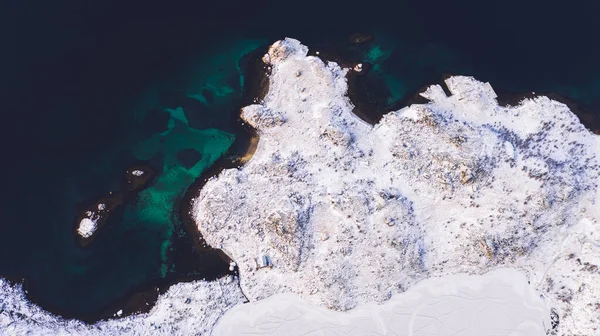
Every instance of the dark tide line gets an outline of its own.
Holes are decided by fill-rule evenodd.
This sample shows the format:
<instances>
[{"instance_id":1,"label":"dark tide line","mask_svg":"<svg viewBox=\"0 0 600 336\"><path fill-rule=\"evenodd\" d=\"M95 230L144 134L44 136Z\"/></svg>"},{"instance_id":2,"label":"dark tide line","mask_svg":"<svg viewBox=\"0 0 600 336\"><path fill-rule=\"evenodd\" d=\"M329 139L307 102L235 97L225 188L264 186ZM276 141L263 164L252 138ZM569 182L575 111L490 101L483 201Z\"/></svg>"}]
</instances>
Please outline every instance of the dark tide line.
<instances>
[{"instance_id":1,"label":"dark tide line","mask_svg":"<svg viewBox=\"0 0 600 336\"><path fill-rule=\"evenodd\" d=\"M76 218L75 218L72 231L77 244L80 248L84 249L99 239L105 239L111 228L110 218L123 211L128 202L132 201L138 193L152 184L157 173L148 162L139 161L131 165L124 174L121 185L121 189L108 195L103 195L93 201L82 202L78 207ZM15 276L11 277L1 276L9 281L13 285L21 285L28 301L39 306L44 310L60 319L76 319L89 324L112 317L122 307L115 310L115 306L125 303L128 299L119 300L116 305L110 305L99 313L82 316L65 310L46 302L42 306L36 295L36 289L31 287L30 283L26 277L19 277ZM76 231L80 220L86 216L82 215L88 210L92 210L98 213L97 204L102 203L106 204L106 210L101 212L101 217L98 222L98 226L96 231L91 237L86 239L79 236ZM143 170L145 174L141 177L132 176L129 172L136 169ZM136 296L136 293L132 290L125 294L125 297Z\"/></svg>"},{"instance_id":2,"label":"dark tide line","mask_svg":"<svg viewBox=\"0 0 600 336\"><path fill-rule=\"evenodd\" d=\"M377 124L381 119L385 113L385 102L378 89L384 92L387 88L383 82L374 83L372 79L368 75L373 65L363 60L363 57L366 50L375 40L374 36L367 33L362 33L358 32L351 35L345 39L331 43L323 43L310 46L308 55L320 58L324 62L336 62L340 67L350 69L346 76L348 84L348 96L354 106L352 112L362 120L372 125ZM359 72L352 70L359 62L362 66L362 70Z\"/></svg>"},{"instance_id":3,"label":"dark tide line","mask_svg":"<svg viewBox=\"0 0 600 336\"><path fill-rule=\"evenodd\" d=\"M600 135L600 108L596 108L592 106L587 106L579 103L567 97L551 91L535 91L523 93L511 92L505 90L494 88L493 83L490 83L497 96L496 100L499 106L506 107L517 107L523 100L532 99L544 96L564 104L578 117L582 125L595 134ZM430 101L420 95L423 92L430 86L436 84L440 85L448 97L452 95L444 80L456 75L452 74L444 74L441 79L436 83L432 83L419 88L416 93L394 105L394 109L389 111L394 111L406 106L414 104L426 104Z\"/></svg>"},{"instance_id":4,"label":"dark tide line","mask_svg":"<svg viewBox=\"0 0 600 336\"><path fill-rule=\"evenodd\" d=\"M347 75L348 85L348 96L354 107L352 112L364 121L372 125L377 124L385 114L415 104L425 104L430 101L420 95L430 86L438 83L443 89L447 96L452 95L444 81L455 74L444 73L440 78L429 81L410 94L390 106L386 102L389 92L385 82L380 78L368 75L372 65L362 61L363 51L377 38L361 32L352 35L345 41L321 45L309 48L309 55L321 58L324 62L331 61L338 63L342 67L350 69ZM553 100L563 103L577 116L582 124L592 132L600 135L600 106L588 106L581 104L570 98L551 91L519 92L509 92L493 87L497 95L497 103L502 106L517 106L522 100L534 98L540 96L546 96ZM362 72L357 72L351 69L360 62L363 66Z\"/></svg>"},{"instance_id":5,"label":"dark tide line","mask_svg":"<svg viewBox=\"0 0 600 336\"><path fill-rule=\"evenodd\" d=\"M364 45L368 45L373 39L368 37L361 43L353 43L349 53L347 44L332 47L322 46L311 48L309 53L326 61L335 61L343 67L351 68L360 61L363 65L363 72L350 71L348 75L348 96L356 108L352 111L363 120L373 125L379 122L385 114L413 104L425 104L430 102L420 94L433 84L439 84L447 95L451 95L444 80L452 75L446 74L436 83L428 83L391 106L386 106L386 91L376 92L371 96L365 96L360 87L361 82L368 73L369 65L361 62L358 50ZM194 201L208 180L219 175L224 169L239 168L243 163L240 158L251 155L255 149L253 145L259 139L256 130L242 120L238 111L231 111L236 115L232 125L236 138L227 152L199 176L187 190L178 204L178 216L189 238L184 240L193 245L193 251L215 253L226 265L232 260L222 251L207 245L198 229L194 218L193 207ZM252 52L244 57L245 86L241 100L241 106L247 106L263 100L269 89L269 71L261 59L269 46L265 46ZM149 286L142 290L138 290L127 299L116 304L108 311L111 315L105 314L103 318L93 320L92 322L111 317L118 308L123 310L122 317L138 313L148 312L154 305L159 295L167 291L170 286L177 283L198 280L203 278L192 276L179 276L155 286ZM511 105L515 106L524 99L544 95L566 104L580 119L585 126L593 130L600 130L600 117L596 114L584 111L576 102L552 92L534 95L530 93L522 94L507 93L496 89L498 103L504 106ZM234 271L225 273L239 277L237 267ZM369 106L379 106L379 108L366 108ZM176 248L172 253L178 253Z\"/></svg>"},{"instance_id":6,"label":"dark tide line","mask_svg":"<svg viewBox=\"0 0 600 336\"><path fill-rule=\"evenodd\" d=\"M149 312L155 305L159 295L166 293L171 286L178 283L200 280L212 281L227 275L240 276L236 268L233 272L228 270L230 259L222 250L208 246L198 230L194 219L192 198L196 197L208 179L218 175L224 169L239 167L241 164L240 160L251 149L252 139L258 136L255 130L243 122L239 115L239 109L232 109L231 114L238 116L232 119L232 128L236 137L229 150L200 175L186 191L184 195L176 204L174 215L178 217L186 234L173 233L173 248L169 252L168 260L176 260L192 273L198 272L198 259L192 256L211 254L215 257L213 265L201 265L207 268L224 268L215 272L215 276L176 274L138 288L131 291L121 300L115 302L98 314L93 314L78 319L86 323L92 324L102 320L127 317L132 315ZM244 73L245 83L241 99L241 107L254 103L254 99L262 100L268 91L268 72L261 59L262 55L267 51L267 45L246 55L242 58L242 69ZM123 310L122 315L118 317L114 314L119 310ZM205 257L201 260L206 261ZM66 318L70 317L61 315Z\"/></svg>"},{"instance_id":7,"label":"dark tide line","mask_svg":"<svg viewBox=\"0 0 600 336\"><path fill-rule=\"evenodd\" d=\"M545 96L555 101L565 104L578 118L583 126L595 134L600 135L600 106L588 106L580 103L568 97L555 92L547 91L513 92L494 87L494 82L490 83L497 96L496 100L499 106L506 107L516 107L524 100ZM445 80L458 74L444 74L442 79L438 83L444 90L447 96L452 96L445 82ZM430 84L419 91L417 95L424 91ZM477 76L473 76L478 80Z\"/></svg>"},{"instance_id":8,"label":"dark tide line","mask_svg":"<svg viewBox=\"0 0 600 336\"><path fill-rule=\"evenodd\" d=\"M237 117L234 119L232 127L236 136L234 141L226 153L200 175L186 191L179 203L179 217L187 233L193 237L196 248L201 249L209 248L198 229L194 218L193 209L194 200L198 195L208 180L219 175L223 170L233 168L238 168L243 165L242 158L245 156L252 155L255 149L252 141L258 139L258 134L256 130L242 120L240 114L241 108L235 112ZM245 67L245 86L241 100L241 106L247 106L262 101L268 92L269 84L269 71L261 59L263 54L267 51L267 46L258 49L245 56L245 60L247 63ZM231 259L225 255L224 259L229 263ZM238 275L237 269L234 274Z\"/></svg>"},{"instance_id":9,"label":"dark tide line","mask_svg":"<svg viewBox=\"0 0 600 336\"><path fill-rule=\"evenodd\" d=\"M374 64L363 61L364 53L376 39L375 36L365 33L354 33L345 40L337 43L324 44L309 48L309 55L318 57L325 62L335 62L342 67L350 69L346 75L348 86L348 97L354 106L352 113L364 121L372 125L379 123L385 114L415 104L425 104L430 102L419 94L425 91L431 84L425 84L410 94L391 105L386 102L390 92L384 80L376 76L368 76ZM359 72L352 69L360 63L363 69ZM442 80L442 86L447 93L448 91Z\"/></svg>"},{"instance_id":10,"label":"dark tide line","mask_svg":"<svg viewBox=\"0 0 600 336\"><path fill-rule=\"evenodd\" d=\"M544 96L561 103L565 104L573 114L575 114L583 125L594 134L600 135L600 106L595 106L582 104L564 95L551 91L542 91L514 92L494 87L494 82L490 83L497 96L496 100L499 106L506 107L516 107L524 100L529 99L533 99ZM451 93L446 85L445 80L457 74L444 74L443 79L438 82L448 97ZM475 75L474 78L479 80Z\"/></svg>"},{"instance_id":11,"label":"dark tide line","mask_svg":"<svg viewBox=\"0 0 600 336\"><path fill-rule=\"evenodd\" d=\"M195 199L208 180L219 175L224 169L237 168L243 165L241 158L252 154L255 149L252 144L257 142L258 136L256 130L241 119L238 111L234 111L237 117L233 119L233 127L236 138L227 152L197 178L178 203L178 216L188 236L187 242L191 244L194 251L214 253L227 265L232 260L221 250L208 246L198 229L194 217L193 207ZM321 46L317 48L311 48L312 54L326 61L335 61L343 67L351 68L359 62L363 64L363 72L350 71L348 75L348 95L355 107L353 111L358 117L372 125L378 123L385 114L413 104L425 104L430 101L419 95L436 82L424 85L406 97L391 106L386 106L386 97L379 92L369 96L364 94L364 86L360 85L368 73L370 65L359 61L358 52L345 53L345 50ZM84 321L89 323L108 318L114 318L113 313L119 309L123 310L122 317L139 313L149 312L154 305L159 295L165 293L172 284L202 279L194 276L180 276L153 286L149 286L142 290L138 290L127 298L112 306L103 317ZM243 93L241 106L247 106L263 100L269 89L269 71L261 59L269 46L260 48L246 56L245 86ZM585 111L576 102L552 92L536 94L529 93L521 94L507 93L496 89L498 103L503 106L515 106L524 99L543 95L566 104L580 119L585 126L598 134L600 127L600 117L596 114ZM451 95L444 80L452 75L446 74L438 82L446 94ZM369 44L373 39L368 37L363 43L355 44L354 49L361 48L360 44ZM236 270L225 273L238 277L240 273ZM177 253L177 249L173 249L173 253ZM319 55L313 54L319 50ZM377 108L367 108L374 105Z\"/></svg>"},{"instance_id":12,"label":"dark tide line","mask_svg":"<svg viewBox=\"0 0 600 336\"><path fill-rule=\"evenodd\" d=\"M584 105L577 102L568 97L555 92L547 91L539 91L524 93L516 93L499 90L494 89L498 97L497 100L499 105L504 107L513 106L518 106L520 102L526 99L532 99L543 96L547 97L555 101L565 104L569 109L573 113L577 116L582 125L584 125L588 130L597 135L600 135L600 106L597 107Z\"/></svg>"},{"instance_id":13,"label":"dark tide line","mask_svg":"<svg viewBox=\"0 0 600 336\"><path fill-rule=\"evenodd\" d=\"M436 82L424 85L391 106L386 105L386 90L367 95L364 91L364 81L371 65L360 60L360 49L372 42L373 38L364 33L356 44L351 37L345 44L334 46L318 46L310 49L309 55L317 56L325 61L334 61L343 67L352 68L358 63L363 63L363 72L349 71L348 76L348 96L355 107L353 111L358 117L372 125L378 123L385 114L413 104L425 104L430 102L419 94ZM207 245L198 229L194 218L193 207L194 201L208 180L219 175L224 169L237 168L243 165L241 158L251 156L258 137L256 130L241 119L238 111L232 111L235 115L232 127L236 136L234 142L226 153L196 179L178 203L178 215L186 234L194 239L185 239L192 247L194 251L215 253L227 265L231 260L223 251ZM188 276L179 276L135 292L126 299L112 306L105 314L83 322L91 323L103 319L112 318L115 311L123 309L123 317L134 314L148 312L154 305L159 295L167 291L170 286L177 283L198 280L202 277ZM269 71L261 59L269 46L265 46L252 52L244 57L245 86L241 100L241 106L247 106L263 100L269 89ZM498 103L503 106L515 106L524 99L543 95L567 105L580 119L585 126L598 134L600 130L600 116L585 110L576 102L552 92L545 92L537 94L527 93L516 94L496 90ZM452 75L446 74L436 83L441 85L447 95L451 95L444 81ZM237 267L234 271L224 273L239 277ZM381 86L385 89L385 84L382 80ZM176 249L171 253L177 253Z\"/></svg>"},{"instance_id":14,"label":"dark tide line","mask_svg":"<svg viewBox=\"0 0 600 336\"><path fill-rule=\"evenodd\" d=\"M232 260L222 250L213 248L208 245L199 231L194 216L194 201L208 180L219 175L224 169L239 168L245 163L242 159L250 157L254 154L259 136L256 129L243 121L240 116L241 108L235 112L237 116L234 120L233 128L236 135L235 140L226 153L222 156L210 167L201 174L186 191L179 203L179 217L183 227L192 240L195 249L200 250L212 249L218 252L223 261L229 264ZM269 89L269 69L262 61L262 57L267 50L268 46L263 46L245 56L243 60L245 64L245 85L241 99L241 106L247 106L263 100ZM239 278L239 272L236 266L230 273Z\"/></svg>"},{"instance_id":15,"label":"dark tide line","mask_svg":"<svg viewBox=\"0 0 600 336\"><path fill-rule=\"evenodd\" d=\"M236 138L227 152L197 178L178 203L177 214L188 237L174 234L174 245L186 245L194 251L202 253L214 253L227 265L232 260L222 251L207 245L198 229L194 219L192 199L196 198L208 180L220 174L224 169L237 168L242 165L241 158L253 154L253 145L258 137L256 130L242 121L238 111L233 110L237 117L232 119ZM334 61L344 67L351 68L359 62L364 66L361 74L351 70L348 75L348 96L355 106L354 113L363 120L373 125L379 122L385 114L413 104L425 104L429 102L419 94L435 82L422 86L411 95L390 106L386 106L385 90L368 95L360 91L364 85L364 79L368 73L369 65L360 60L358 49L368 44L374 39L368 38L361 43L355 43L348 53L348 44L330 47L326 46L311 48L310 54L318 57L325 61ZM165 293L173 284L203 279L202 276L186 276L168 277L159 281L133 290L123 299L112 304L100 313L77 319L90 324L103 320L115 318L116 311L123 310L121 318L135 314L149 312L155 304L160 294ZM269 72L260 57L267 51L268 45L245 56L245 86L241 100L243 107L263 100L269 89ZM496 89L498 103L503 106L516 106L524 99L545 96L565 104L576 114L584 125L595 133L600 135L600 115L587 111L574 101L552 92L521 93L521 94L505 92ZM438 81L448 96L449 92L444 80L451 75L445 75ZM240 276L236 268L208 281L227 275ZM10 284L23 283L23 279L7 278ZM60 314L60 311L47 309L65 319L71 317ZM172 249L171 253L178 254L177 249ZM184 258L190 255L179 252ZM314 54L319 50L319 55Z\"/></svg>"},{"instance_id":16,"label":"dark tide line","mask_svg":"<svg viewBox=\"0 0 600 336\"><path fill-rule=\"evenodd\" d=\"M194 219L192 198L196 197L208 179L218 175L225 169L241 167L243 157L252 156L258 136L256 130L244 122L240 117L239 109L232 109L231 127L235 135L235 140L226 153L218 159L194 181L180 200L175 203L174 214L180 221L186 234L175 232L172 239L173 248L169 250L168 261L178 260L179 266L183 265L190 274L177 274L151 280L146 284L131 289L120 299L113 302L99 312L82 316L67 312L59 308L44 304L44 310L63 320L76 319L88 324L93 324L103 320L115 319L148 312L153 308L160 295L165 293L174 284L199 280L212 281L227 275L239 276L237 269L229 271L229 264L231 260L222 250L208 246L198 230ZM246 106L263 100L269 88L269 73L261 57L267 52L268 44L244 56L241 61L241 67L244 74L245 83L240 100L240 106ZM126 180L126 184L119 193L126 194L127 201L144 188L152 185L151 180L139 185L132 180L133 185ZM36 304L36 297L30 293L27 278L14 277L2 277L12 285L21 285L29 302ZM92 202L86 202L80 206L80 213L108 199L104 196ZM79 242L82 247L92 243L99 236L104 236L109 227L100 228L87 243ZM142 167L145 172L152 172L151 168L146 162L130 167L129 171ZM211 265L204 264L199 270L199 259L206 262L206 254L213 254ZM200 275L202 268L210 268L215 271L213 276ZM118 202L112 211L122 211L126 202ZM77 225L83 216L77 215ZM122 309L122 314L118 317L115 313ZM160 175L161 171L154 171L154 176Z\"/></svg>"},{"instance_id":17,"label":"dark tide line","mask_svg":"<svg viewBox=\"0 0 600 336\"><path fill-rule=\"evenodd\" d=\"M125 173L121 189L109 195L104 195L92 202L87 202L80 205L73 233L80 248L85 248L101 237L105 239L112 223L108 223L109 219L117 212L122 212L127 203L133 200L139 192L152 185L155 180L156 172L147 162L138 162L130 167ZM69 312L47 303L39 307L63 320L76 319L88 324L92 324L102 320L113 318L116 312L122 308L124 317L138 312L145 312L149 311L158 297L159 290L162 286L149 285L143 286L142 291L138 288L126 292L123 299L119 300L103 309L99 313L89 314L83 316ZM82 213L89 209L96 209L97 203L105 203L107 208L99 221L97 230L90 238L85 239L78 236L76 230L79 220L84 217ZM27 278L23 277L17 279L13 277L11 283L14 285L21 284L28 301L34 304L38 302L35 294L35 290L31 289ZM135 169L144 170L144 175L137 177L130 174Z\"/></svg>"},{"instance_id":18,"label":"dark tide line","mask_svg":"<svg viewBox=\"0 0 600 336\"><path fill-rule=\"evenodd\" d=\"M358 75L352 71L348 75L348 94L350 99L355 106L354 113L363 120L372 125L377 124L385 114L396 111L414 104L428 104L429 100L420 95L432 85L437 84L441 86L447 96L452 95L444 80L456 75L452 74L444 74L441 79L422 86L394 104L390 106L371 109L365 107L374 102L372 98L368 97L364 97L364 93L355 87L362 79L362 75ZM496 88L491 84L497 96L496 100L499 105L503 107L517 106L524 100L544 96L561 103L565 104L571 112L575 114L583 125L594 134L600 135L600 106L594 106L582 104L568 97L552 91L512 92ZM385 106L385 97L381 95L379 105Z\"/></svg>"}]
</instances>

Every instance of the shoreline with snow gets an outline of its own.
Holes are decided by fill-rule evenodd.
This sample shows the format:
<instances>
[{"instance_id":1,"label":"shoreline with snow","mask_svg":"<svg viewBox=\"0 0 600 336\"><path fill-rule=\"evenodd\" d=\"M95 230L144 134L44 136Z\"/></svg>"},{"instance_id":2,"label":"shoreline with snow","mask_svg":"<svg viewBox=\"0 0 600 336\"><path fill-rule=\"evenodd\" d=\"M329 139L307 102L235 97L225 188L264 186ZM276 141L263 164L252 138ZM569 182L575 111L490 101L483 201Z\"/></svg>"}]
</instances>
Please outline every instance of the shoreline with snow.
<instances>
[{"instance_id":1,"label":"shoreline with snow","mask_svg":"<svg viewBox=\"0 0 600 336\"><path fill-rule=\"evenodd\" d=\"M239 267L242 290L251 302L282 293L293 293L316 305L343 311L371 301L381 303L424 279L460 273L481 274L497 267L510 267L523 271L540 292L547 296L571 332L593 328L594 312L593 303L600 290L599 274L594 267L576 269L578 264L598 265L598 253L590 248L598 244L597 226L599 215L595 207L598 189L598 137L590 133L564 104L542 97L523 100L517 107L499 106L493 88L470 77L452 76L445 81L450 95L438 84L420 94L429 101L386 114L378 124L371 126L352 114L352 104L347 97L347 70L308 55L308 49L295 40L288 39L275 43L263 59L271 68L269 91L262 102L244 108L241 117L257 129L261 139L254 157L242 168L226 170L206 183L196 200L197 227L210 245L221 246ZM569 244L577 236L585 237L580 246Z\"/></svg>"},{"instance_id":2,"label":"shoreline with snow","mask_svg":"<svg viewBox=\"0 0 600 336\"><path fill-rule=\"evenodd\" d=\"M215 323L228 310L249 299L252 303L276 295L295 295L317 306L342 311L376 303L390 304L397 297L433 278L452 278L458 274L479 275L507 267L518 271L545 299L561 321L551 334L590 334L598 328L592 323L600 317L593 305L600 296L600 262L597 200L600 140L583 127L567 106L544 97L523 100L517 107L501 107L491 86L469 77L452 76L446 80L450 96L437 84L420 94L430 102L387 113L377 125L369 125L353 114L347 92L346 69L307 55L308 49L294 39L275 42L264 59L271 68L268 93L259 103L243 108L242 116L260 135L255 153L243 167L225 169L207 182L194 199L193 213L199 231L210 246L223 248L239 268L240 279L232 278L176 284L158 300L151 312L85 326L78 321L58 319L28 302L19 287L0 281L0 290L8 299L1 303L0 330L37 331L48 334L58 331L100 334L115 332L170 334L210 334ZM41 321L33 323L20 316L34 316Z\"/></svg>"}]
</instances>

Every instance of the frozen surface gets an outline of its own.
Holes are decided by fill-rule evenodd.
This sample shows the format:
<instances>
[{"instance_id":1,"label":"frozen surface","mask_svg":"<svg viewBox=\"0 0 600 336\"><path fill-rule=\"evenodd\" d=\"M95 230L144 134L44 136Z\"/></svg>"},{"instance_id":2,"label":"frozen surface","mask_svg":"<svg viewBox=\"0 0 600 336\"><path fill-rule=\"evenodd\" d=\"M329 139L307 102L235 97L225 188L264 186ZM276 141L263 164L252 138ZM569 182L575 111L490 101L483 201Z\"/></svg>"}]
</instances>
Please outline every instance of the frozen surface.
<instances>
[{"instance_id":1,"label":"frozen surface","mask_svg":"<svg viewBox=\"0 0 600 336\"><path fill-rule=\"evenodd\" d=\"M199 229L209 245L224 248L240 270L240 282L229 278L211 282L178 283L162 296L150 313L88 325L54 316L27 302L21 288L0 280L0 335L97 335L208 335L222 313L244 301L244 294L252 303L282 293L286 299L298 297L309 304L341 311L387 303L373 310L388 316L384 307L399 305L399 310L412 314L421 310L403 306L401 295L422 280L438 277L450 279L457 274L479 275L500 268L510 268L524 275L551 311L541 320L524 313L509 323L522 319L532 322L516 326L539 332L539 324L552 318L552 322L543 324L550 335L597 335L600 331L600 244L598 196L598 137L590 133L564 104L542 97L527 99L513 107L498 106L492 86L469 77L451 77L445 81L452 95L447 97L440 85L433 85L421 94L431 102L388 113L375 127L365 123L352 114L345 75L349 70L307 55L307 48L291 38L275 43L263 59L271 69L269 92L261 103L243 108L242 118L257 129L260 136L254 156L243 167L225 170L207 183L195 199L194 213ZM439 307L461 305L466 296L448 297L445 293ZM493 304L489 308L503 319L508 308ZM370 316L365 320L376 328L385 328L380 319ZM353 314L366 314L364 309L331 319L345 321ZM525 280L511 282L513 289ZM511 336L512 329L498 334ZM423 328L436 328L435 321ZM491 303L491 296L481 302Z\"/></svg>"},{"instance_id":2,"label":"frozen surface","mask_svg":"<svg viewBox=\"0 0 600 336\"><path fill-rule=\"evenodd\" d=\"M465 336L495 336L500 335L523 336L545 336L546 326L550 326L549 311L542 299L533 290L521 273L510 269L501 269L479 276L454 275L422 281L403 293L395 296L389 301L381 305L365 304L347 312L337 312L314 306L292 294L279 294L260 301L235 307L224 315L217 324L214 331L214 336L245 335L296 336L316 335L323 336L389 335L404 336L446 335Z\"/></svg>"}]
</instances>

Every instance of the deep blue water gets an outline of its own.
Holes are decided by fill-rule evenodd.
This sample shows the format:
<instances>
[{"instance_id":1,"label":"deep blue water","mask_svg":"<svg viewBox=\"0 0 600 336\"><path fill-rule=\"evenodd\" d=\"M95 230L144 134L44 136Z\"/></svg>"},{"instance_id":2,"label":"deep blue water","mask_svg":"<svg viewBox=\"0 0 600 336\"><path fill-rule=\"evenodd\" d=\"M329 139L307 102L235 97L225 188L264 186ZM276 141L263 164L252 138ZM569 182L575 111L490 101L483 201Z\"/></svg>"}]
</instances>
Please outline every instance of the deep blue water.
<instances>
[{"instance_id":1,"label":"deep blue water","mask_svg":"<svg viewBox=\"0 0 600 336\"><path fill-rule=\"evenodd\" d=\"M0 134L2 149L0 208L0 275L25 280L32 299L48 309L64 315L90 319L100 318L107 308L124 301L134 293L182 279L219 277L227 272L227 263L215 252L200 251L182 225L177 207L188 186L220 158L240 136L234 126L236 112L245 102L245 90L253 79L244 68L268 43L286 36L298 38L310 47L334 50L344 57L373 63L372 72L356 84L357 97L383 112L404 103L425 85L440 81L446 74L467 74L489 82L500 92L555 92L570 99L595 116L600 115L600 19L600 5L552 1L487 3L479 1L401 2L392 6L383 2L294 3L280 2L200 2L28 1L4 1L0 10L4 14L1 65L2 130ZM148 187L116 212L89 247L81 249L72 235L76 213L81 206L122 187L123 171L140 161L152 165L158 174ZM359 31L375 36L369 44L357 47L347 44L348 35ZM184 160L177 153L188 150Z\"/></svg>"}]
</instances>

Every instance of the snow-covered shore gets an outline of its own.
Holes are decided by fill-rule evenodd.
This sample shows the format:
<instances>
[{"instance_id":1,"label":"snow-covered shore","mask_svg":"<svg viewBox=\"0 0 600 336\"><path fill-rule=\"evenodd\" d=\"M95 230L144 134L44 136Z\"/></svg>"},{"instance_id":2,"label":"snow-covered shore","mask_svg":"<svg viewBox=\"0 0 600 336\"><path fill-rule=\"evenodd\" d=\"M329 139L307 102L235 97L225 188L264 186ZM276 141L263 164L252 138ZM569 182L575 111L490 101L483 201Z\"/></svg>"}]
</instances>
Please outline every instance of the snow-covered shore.
<instances>
[{"instance_id":1,"label":"snow-covered shore","mask_svg":"<svg viewBox=\"0 0 600 336\"><path fill-rule=\"evenodd\" d=\"M598 327L600 290L600 235L598 231L598 137L588 131L566 105L543 97L525 100L515 107L499 107L492 86L469 77L451 77L445 81L452 95L448 97L440 85L432 85L422 94L431 103L411 106L388 114L375 126L368 125L352 114L352 105L347 96L346 72L335 63L323 63L319 58L307 56L307 48L291 38L275 43L263 60L271 66L270 88L263 102L243 108L242 117L259 131L260 140L253 158L240 169L228 169L206 184L196 199L195 211L199 230L210 245L221 246L239 266L242 290L252 302L280 293L294 293L314 304L338 310L348 310L361 303L382 302L426 278L460 273L481 274L502 265L522 270L558 312L561 320L557 333L590 334ZM266 255L273 267L257 267Z\"/></svg>"},{"instance_id":2,"label":"snow-covered shore","mask_svg":"<svg viewBox=\"0 0 600 336\"><path fill-rule=\"evenodd\" d=\"M149 313L130 316L119 319L99 322L93 325L89 325L77 320L66 320L46 312L37 306L27 301L21 287L12 285L0 278L0 335L6 336L37 335L35 336L76 335L92 336L100 335L209 335L217 321L225 312L233 307L242 303L245 299L239 289L238 281L229 276L224 278L210 282L198 281L187 283L180 283L173 286L164 294L160 296L155 305Z\"/></svg>"},{"instance_id":3,"label":"snow-covered shore","mask_svg":"<svg viewBox=\"0 0 600 336\"><path fill-rule=\"evenodd\" d=\"M482 274L504 266L520 271L560 318L553 335L593 335L600 330L600 245L598 191L600 139L584 128L566 105L543 97L525 100L515 107L499 107L492 86L469 77L452 77L445 81L452 95L448 97L440 85L432 85L422 94L431 103L412 106L387 114L375 127L352 115L352 105L347 96L346 69L307 55L307 48L294 39L275 42L264 59L271 68L269 91L262 103L244 107L241 117L257 129L260 137L254 156L240 169L229 169L207 182L195 200L194 211L199 230L209 245L223 248L239 267L240 281L228 278L212 282L200 281L175 285L161 297L150 313L89 325L56 317L27 302L21 289L0 279L0 334L120 334L131 335L154 334L174 335L209 334L219 317L246 298L254 302L277 294L294 293L311 304L342 311L366 304L385 302L425 279L463 274Z\"/></svg>"}]
</instances>

